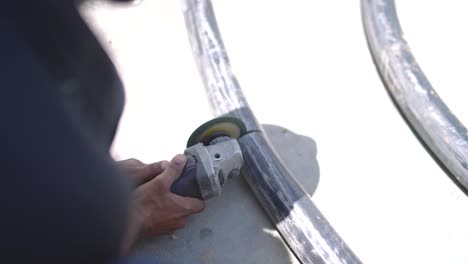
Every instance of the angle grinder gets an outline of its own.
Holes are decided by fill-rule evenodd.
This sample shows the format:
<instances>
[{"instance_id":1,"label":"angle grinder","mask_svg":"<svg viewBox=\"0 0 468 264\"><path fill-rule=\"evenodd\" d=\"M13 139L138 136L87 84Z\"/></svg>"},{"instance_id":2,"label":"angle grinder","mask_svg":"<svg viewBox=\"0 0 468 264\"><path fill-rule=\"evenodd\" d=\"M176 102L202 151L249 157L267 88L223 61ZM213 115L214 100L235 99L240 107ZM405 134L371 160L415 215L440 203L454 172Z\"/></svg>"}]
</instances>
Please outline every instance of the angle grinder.
<instances>
[{"instance_id":1,"label":"angle grinder","mask_svg":"<svg viewBox=\"0 0 468 264\"><path fill-rule=\"evenodd\" d=\"M243 162L242 152L237 139L246 133L246 129L244 123L239 119L232 117L221 117L209 121L202 125L193 132L187 143L187 148L184 152L187 161L184 169L180 177L175 181L171 187L171 191L178 195L206 200L220 195L223 187L227 180L235 176L239 175Z\"/></svg>"}]
</instances>

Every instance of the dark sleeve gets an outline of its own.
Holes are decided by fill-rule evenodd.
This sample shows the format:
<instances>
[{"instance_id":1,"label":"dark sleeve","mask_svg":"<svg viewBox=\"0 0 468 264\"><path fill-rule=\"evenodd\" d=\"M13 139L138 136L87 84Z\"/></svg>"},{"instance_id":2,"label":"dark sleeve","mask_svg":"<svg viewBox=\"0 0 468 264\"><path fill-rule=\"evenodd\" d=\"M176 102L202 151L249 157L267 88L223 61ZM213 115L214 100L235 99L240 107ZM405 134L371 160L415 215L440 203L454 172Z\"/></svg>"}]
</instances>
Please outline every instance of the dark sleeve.
<instances>
[{"instance_id":1,"label":"dark sleeve","mask_svg":"<svg viewBox=\"0 0 468 264\"><path fill-rule=\"evenodd\" d=\"M13 26L0 17L0 92L0 147L1 172L0 207L1 263L19 263L23 261L30 263L110 263L118 253L127 218L128 196L127 184L114 168L108 153L95 147L89 140L82 135L66 113L60 96L55 86L57 85L44 69L36 55ZM15 257L17 261L11 261L10 257Z\"/></svg>"}]
</instances>

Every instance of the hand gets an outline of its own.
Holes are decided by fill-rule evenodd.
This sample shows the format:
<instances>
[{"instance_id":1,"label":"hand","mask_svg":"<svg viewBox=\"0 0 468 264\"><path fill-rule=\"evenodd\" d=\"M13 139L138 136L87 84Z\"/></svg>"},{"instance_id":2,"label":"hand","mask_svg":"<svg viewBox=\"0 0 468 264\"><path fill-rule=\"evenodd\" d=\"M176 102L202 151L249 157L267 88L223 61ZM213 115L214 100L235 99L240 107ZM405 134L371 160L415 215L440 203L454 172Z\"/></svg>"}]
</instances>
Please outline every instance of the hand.
<instances>
[{"instance_id":1,"label":"hand","mask_svg":"<svg viewBox=\"0 0 468 264\"><path fill-rule=\"evenodd\" d=\"M149 164L145 164L139 160L133 158L116 162L117 165L124 173L129 179L132 184L137 187L151 180L163 172L164 168L170 163L167 161L161 161Z\"/></svg>"},{"instance_id":2,"label":"hand","mask_svg":"<svg viewBox=\"0 0 468 264\"><path fill-rule=\"evenodd\" d=\"M170 188L172 184L180 175L184 167L186 161L184 155L178 155L173 158L171 162L164 161L147 165L136 160L126 161L126 165L131 164L136 166L127 166L126 168L134 172L136 176L131 177L135 183L140 183L133 193L133 206L130 227L124 242L124 251L127 252L138 239L164 234L169 234L185 226L188 217L192 214L200 212L204 209L204 202L198 199L179 196L171 192Z\"/></svg>"}]
</instances>

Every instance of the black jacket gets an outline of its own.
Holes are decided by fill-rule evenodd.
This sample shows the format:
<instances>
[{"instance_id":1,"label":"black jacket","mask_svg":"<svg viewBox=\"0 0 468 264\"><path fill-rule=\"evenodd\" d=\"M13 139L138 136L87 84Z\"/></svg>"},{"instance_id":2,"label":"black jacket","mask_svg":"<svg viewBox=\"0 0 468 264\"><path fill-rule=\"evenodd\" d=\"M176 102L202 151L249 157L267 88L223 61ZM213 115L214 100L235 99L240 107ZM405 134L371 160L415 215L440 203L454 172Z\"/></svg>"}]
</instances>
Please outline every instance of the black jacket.
<instances>
[{"instance_id":1,"label":"black jacket","mask_svg":"<svg viewBox=\"0 0 468 264\"><path fill-rule=\"evenodd\" d=\"M0 120L1 124L0 135L0 156L2 179L0 190L1 207L0 228L1 240L0 247L2 263L110 263L117 256L127 219L128 195L129 189L124 179L114 167L108 152L123 108L124 99L122 85L110 60L78 13L72 1L53 0L29 1L3 1L0 5Z\"/></svg>"}]
</instances>

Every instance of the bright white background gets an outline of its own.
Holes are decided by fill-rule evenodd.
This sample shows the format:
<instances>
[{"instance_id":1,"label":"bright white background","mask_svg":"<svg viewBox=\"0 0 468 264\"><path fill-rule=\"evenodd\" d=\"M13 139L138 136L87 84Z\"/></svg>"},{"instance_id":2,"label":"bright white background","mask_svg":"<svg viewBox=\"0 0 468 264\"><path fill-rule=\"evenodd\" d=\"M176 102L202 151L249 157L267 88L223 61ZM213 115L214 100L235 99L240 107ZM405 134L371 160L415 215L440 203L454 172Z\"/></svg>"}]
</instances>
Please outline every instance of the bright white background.
<instances>
[{"instance_id":1,"label":"bright white background","mask_svg":"<svg viewBox=\"0 0 468 264\"><path fill-rule=\"evenodd\" d=\"M364 38L358 1L254 0L213 0L219 25L235 72L249 102L260 122L284 126L297 133L311 137L317 142L321 181L313 199L338 232L365 263L468 263L468 199L449 179L419 143L392 104L374 68ZM136 157L148 162L169 158L184 149L186 139L197 126L212 118L189 46L179 1L145 0L138 5L117 7L98 3L87 6L86 16L113 58L126 87L127 103L112 153L118 158ZM396 4L404 32L417 60L437 91L462 122L468 124L467 92L468 34L468 2L461 0L399 0Z\"/></svg>"}]
</instances>

